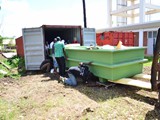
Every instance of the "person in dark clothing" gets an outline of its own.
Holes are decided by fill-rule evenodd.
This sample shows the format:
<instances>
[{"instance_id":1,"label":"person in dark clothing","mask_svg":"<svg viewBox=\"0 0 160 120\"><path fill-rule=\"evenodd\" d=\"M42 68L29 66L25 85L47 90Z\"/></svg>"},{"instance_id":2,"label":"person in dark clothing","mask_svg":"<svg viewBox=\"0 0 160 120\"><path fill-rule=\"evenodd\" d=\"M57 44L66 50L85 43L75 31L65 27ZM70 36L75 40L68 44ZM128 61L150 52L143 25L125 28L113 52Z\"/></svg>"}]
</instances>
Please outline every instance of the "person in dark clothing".
<instances>
[{"instance_id":1,"label":"person in dark clothing","mask_svg":"<svg viewBox=\"0 0 160 120\"><path fill-rule=\"evenodd\" d=\"M45 56L47 57L49 54L49 45L47 40L45 43Z\"/></svg>"},{"instance_id":2,"label":"person in dark clothing","mask_svg":"<svg viewBox=\"0 0 160 120\"><path fill-rule=\"evenodd\" d=\"M40 70L46 73L50 72L51 69L53 69L53 61L52 57L47 56L47 58L42 62L40 66Z\"/></svg>"},{"instance_id":3,"label":"person in dark clothing","mask_svg":"<svg viewBox=\"0 0 160 120\"><path fill-rule=\"evenodd\" d=\"M94 74L90 72L89 68L90 67L86 66L91 64L91 62L87 63L80 63L79 66L70 67L67 72L68 72L68 76L69 76L68 78L62 77L60 75L59 81L60 83L60 81L68 85L75 86L77 85L77 80L75 79L80 78L82 79L84 83L87 83L89 80L90 79L94 77Z\"/></svg>"}]
</instances>

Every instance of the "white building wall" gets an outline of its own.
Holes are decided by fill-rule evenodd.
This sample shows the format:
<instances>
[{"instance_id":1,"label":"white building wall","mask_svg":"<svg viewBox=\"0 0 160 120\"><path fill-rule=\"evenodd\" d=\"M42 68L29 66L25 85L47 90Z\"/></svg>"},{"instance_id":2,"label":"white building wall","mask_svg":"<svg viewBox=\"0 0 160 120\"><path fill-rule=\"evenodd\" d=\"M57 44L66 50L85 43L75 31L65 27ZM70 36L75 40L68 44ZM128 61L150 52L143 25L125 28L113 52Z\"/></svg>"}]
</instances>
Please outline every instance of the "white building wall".
<instances>
[{"instance_id":1,"label":"white building wall","mask_svg":"<svg viewBox=\"0 0 160 120\"><path fill-rule=\"evenodd\" d=\"M149 27L150 28L146 28L146 27L138 30L139 32L139 46L142 47L143 45L143 37L144 39L143 32L146 31L147 31L147 29L156 29L160 26L159 25L155 26L154 21L155 23L158 22L154 20L158 20L159 22L160 10L160 1L154 0L107 0L109 3L108 10L106 11L109 11L108 15L110 15L109 19L107 20L108 24L109 28L108 29L112 28L113 26L113 29L120 28L118 27L122 28L121 31L126 31L126 26L130 25L139 24L140 24L140 27L142 23L143 24L147 23L151 24ZM117 5L117 9L112 9L112 7L110 7L110 3L113 6ZM129 30L131 31L135 31L133 28ZM125 4L123 8L122 4ZM108 21L112 21L112 23L110 22L108 22ZM152 25L153 24L154 24L153 27L151 27ZM124 30L123 28L124 25ZM153 39L155 39L154 37ZM118 19L115 19L116 18ZM123 24L124 23L126 24Z\"/></svg>"}]
</instances>

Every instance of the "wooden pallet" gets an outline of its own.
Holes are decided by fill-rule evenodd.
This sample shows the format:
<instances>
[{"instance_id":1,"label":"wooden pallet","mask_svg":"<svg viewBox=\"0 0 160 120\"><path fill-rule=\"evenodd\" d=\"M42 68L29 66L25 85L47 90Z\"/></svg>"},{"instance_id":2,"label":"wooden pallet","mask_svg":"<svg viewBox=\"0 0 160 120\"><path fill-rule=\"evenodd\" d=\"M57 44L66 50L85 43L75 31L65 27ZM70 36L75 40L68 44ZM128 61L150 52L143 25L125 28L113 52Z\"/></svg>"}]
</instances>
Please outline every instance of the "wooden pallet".
<instances>
[{"instance_id":1,"label":"wooden pallet","mask_svg":"<svg viewBox=\"0 0 160 120\"><path fill-rule=\"evenodd\" d=\"M151 82L150 84L151 75L143 74L138 74L136 75L131 78L124 78L117 80L107 80L106 84L104 81L104 83L102 82L98 82L95 84L102 86L103 86L107 89L111 87L113 87L117 84L121 84L126 85L134 86L146 89L151 89Z\"/></svg>"},{"instance_id":2,"label":"wooden pallet","mask_svg":"<svg viewBox=\"0 0 160 120\"><path fill-rule=\"evenodd\" d=\"M127 85L134 86L146 89L151 89L151 83L147 82L146 82L139 80L128 78L124 78L114 81L108 81L111 82L121 84Z\"/></svg>"}]
</instances>

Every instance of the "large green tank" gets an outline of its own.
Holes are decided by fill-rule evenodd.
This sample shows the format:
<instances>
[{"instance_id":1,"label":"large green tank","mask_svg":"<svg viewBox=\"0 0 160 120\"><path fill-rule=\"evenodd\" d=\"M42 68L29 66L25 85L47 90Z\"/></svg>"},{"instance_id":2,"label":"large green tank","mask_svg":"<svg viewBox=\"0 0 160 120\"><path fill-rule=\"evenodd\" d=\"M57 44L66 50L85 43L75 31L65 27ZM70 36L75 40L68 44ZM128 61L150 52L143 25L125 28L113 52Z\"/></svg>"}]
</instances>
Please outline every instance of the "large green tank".
<instances>
[{"instance_id":1,"label":"large green tank","mask_svg":"<svg viewBox=\"0 0 160 120\"><path fill-rule=\"evenodd\" d=\"M65 50L68 58L67 62L67 66L69 67L73 66L77 66L79 62L87 62L91 61L93 62L91 66L90 65L90 70L97 76L102 79L115 80L126 77L130 77L140 73L142 72L143 64L146 60L144 58L144 52L145 48L143 47L126 47L123 49L106 49L98 48L100 49L95 48L91 49L84 46L78 46L76 47L66 47Z\"/></svg>"}]
</instances>

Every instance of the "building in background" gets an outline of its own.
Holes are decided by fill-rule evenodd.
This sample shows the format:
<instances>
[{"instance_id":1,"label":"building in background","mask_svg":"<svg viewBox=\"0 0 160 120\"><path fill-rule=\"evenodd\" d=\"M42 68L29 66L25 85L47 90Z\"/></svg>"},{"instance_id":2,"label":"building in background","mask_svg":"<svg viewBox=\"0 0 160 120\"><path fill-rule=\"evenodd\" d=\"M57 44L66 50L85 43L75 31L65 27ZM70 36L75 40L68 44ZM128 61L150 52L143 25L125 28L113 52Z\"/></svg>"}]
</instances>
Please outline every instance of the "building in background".
<instances>
[{"instance_id":1,"label":"building in background","mask_svg":"<svg viewBox=\"0 0 160 120\"><path fill-rule=\"evenodd\" d=\"M14 38L4 38L2 41L2 49L4 50L11 49L15 49L15 43L16 45L15 40Z\"/></svg>"},{"instance_id":2,"label":"building in background","mask_svg":"<svg viewBox=\"0 0 160 120\"><path fill-rule=\"evenodd\" d=\"M107 28L105 29L101 29L97 30L97 33L109 31L131 32L129 31L135 32L135 36L134 36L138 44L136 42L135 45L141 46L139 47L146 46L147 48L147 55L153 55L153 51L157 33L160 23L159 17L156 16L160 16L160 2L155 0L107 0Z\"/></svg>"}]
</instances>

